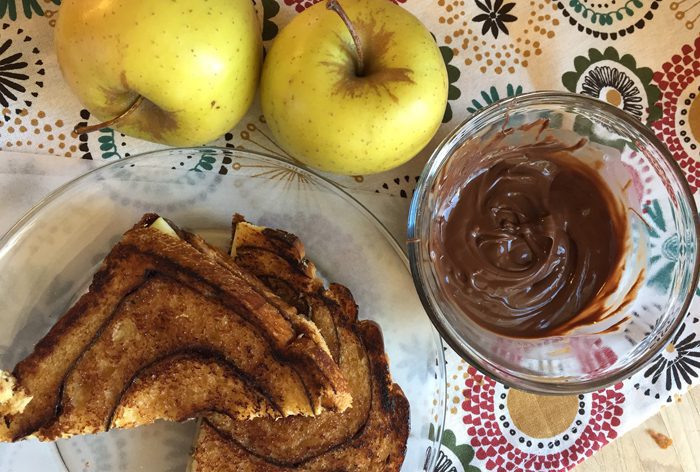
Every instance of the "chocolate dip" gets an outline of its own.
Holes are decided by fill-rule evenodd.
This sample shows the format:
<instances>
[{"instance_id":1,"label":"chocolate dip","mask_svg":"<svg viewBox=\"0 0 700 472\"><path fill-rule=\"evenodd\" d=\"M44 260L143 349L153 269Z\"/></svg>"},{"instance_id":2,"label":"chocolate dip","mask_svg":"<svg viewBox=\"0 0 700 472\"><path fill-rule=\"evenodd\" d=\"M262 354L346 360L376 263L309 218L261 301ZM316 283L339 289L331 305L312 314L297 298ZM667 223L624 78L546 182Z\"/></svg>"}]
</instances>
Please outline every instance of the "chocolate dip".
<instances>
[{"instance_id":1,"label":"chocolate dip","mask_svg":"<svg viewBox=\"0 0 700 472\"><path fill-rule=\"evenodd\" d=\"M480 163L452 195L441 213L432 242L434 266L448 296L467 316L488 330L508 336L530 338L560 334L576 325L595 322L604 310L600 298L615 289L623 261L626 232L626 220L610 189L595 169L574 156L575 151L586 145L585 139L573 144L563 144L550 137L530 145L505 147L502 151L480 160L480 156L465 156Z\"/></svg>"}]
</instances>

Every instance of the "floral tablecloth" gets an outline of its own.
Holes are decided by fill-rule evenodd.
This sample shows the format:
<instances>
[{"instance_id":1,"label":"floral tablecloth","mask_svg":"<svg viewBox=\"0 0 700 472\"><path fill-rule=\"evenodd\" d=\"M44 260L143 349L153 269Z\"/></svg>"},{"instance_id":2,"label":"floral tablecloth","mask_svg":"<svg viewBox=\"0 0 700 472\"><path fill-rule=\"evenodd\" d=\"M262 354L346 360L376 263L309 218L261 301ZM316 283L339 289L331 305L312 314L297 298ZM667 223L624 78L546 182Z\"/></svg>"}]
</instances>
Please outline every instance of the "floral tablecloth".
<instances>
[{"instance_id":1,"label":"floral tablecloth","mask_svg":"<svg viewBox=\"0 0 700 472\"><path fill-rule=\"evenodd\" d=\"M379 193L373 207L394 232L401 232L411 194L425 161L436 144L472 112L504 97L541 89L568 90L597 97L623 109L651 127L680 163L694 192L700 184L700 6L699 0L522 0L396 0L420 17L435 36L449 73L449 101L440 131L428 147L411 162L390 172L372 176L332 177L339 185L368 202ZM481 375L447 348L448 397L446 426L437 471L567 470L658 411L700 380L700 306L696 300L675 338L643 371L622 383L595 393L568 397L544 398L510 389ZM34 167L60 168L65 159L83 159L103 163L160 147L107 129L72 139L70 132L76 123L95 122L62 82L51 39L61 0L0 0L0 151L41 153L51 157L31 160ZM288 155L273 142L257 103L237 127L212 144L263 151L288 160ZM312 4L314 0L256 0L266 46L289 19ZM664 255L653 262L650 274L658 284L667 284L679 250L666 230L665 215L647 202L656 237L663 239ZM27 191L4 176L2 210L6 216ZM192 165L205 172L236 172L235 162L205 158ZM46 171L46 182L52 181L51 171Z\"/></svg>"}]
</instances>

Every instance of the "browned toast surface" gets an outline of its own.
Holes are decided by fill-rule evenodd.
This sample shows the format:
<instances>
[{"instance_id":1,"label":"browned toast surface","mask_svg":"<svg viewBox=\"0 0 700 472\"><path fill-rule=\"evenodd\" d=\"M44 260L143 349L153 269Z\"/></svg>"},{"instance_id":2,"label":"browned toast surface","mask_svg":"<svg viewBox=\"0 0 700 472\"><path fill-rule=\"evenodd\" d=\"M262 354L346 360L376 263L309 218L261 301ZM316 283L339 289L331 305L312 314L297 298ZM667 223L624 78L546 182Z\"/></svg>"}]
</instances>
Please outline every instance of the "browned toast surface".
<instances>
[{"instance_id":1,"label":"browned toast surface","mask_svg":"<svg viewBox=\"0 0 700 472\"><path fill-rule=\"evenodd\" d=\"M367 419L362 425L358 433L347 440L339 443L321 453L313 454L307 459L298 463L278 462L263 454L257 454L245 447L238 439L231 436L229 431L218 429L216 423L207 419L202 423L193 457L193 472L221 471L281 472L291 470L314 472L329 471L371 471L384 472L399 471L404 459L409 428L409 404L399 387L390 380L380 329L373 322L361 321L357 328L370 360L372 380L371 402ZM279 442L296 441L307 431L300 431L288 439L282 436L276 437ZM279 421L287 422L288 418Z\"/></svg>"},{"instance_id":2,"label":"browned toast surface","mask_svg":"<svg viewBox=\"0 0 700 472\"><path fill-rule=\"evenodd\" d=\"M220 471L271 471L294 470L321 471L350 470L375 471L398 471L403 461L408 433L409 405L401 390L391 379L380 329L374 322L357 320L357 307L349 289L334 283L325 291L311 263L306 261L302 243L289 233L270 241L273 230L252 226L239 217L234 219L233 252L237 263L255 273L290 303L307 308L308 315L319 328L350 386L353 399L352 407L341 413L327 411L315 418L291 417L276 421L265 418L257 418L250 421L237 421L220 414L207 415L201 426L193 457L193 470L197 472ZM305 273L307 266L313 269ZM314 277L315 281L303 280Z\"/></svg>"},{"instance_id":3,"label":"browned toast surface","mask_svg":"<svg viewBox=\"0 0 700 472\"><path fill-rule=\"evenodd\" d=\"M50 439L106 430L116 425L133 426L159 418L181 420L210 409L223 412L233 418L319 414L324 408L342 410L351 402L347 384L316 327L297 314L296 310L264 287L258 279L195 237L178 229L181 240L147 227L158 215L147 215L116 244L94 277L91 287L35 347L34 352L15 367L14 375L19 386L33 397L22 413L6 415L0 423L0 440L14 440L30 435ZM174 392L175 383L188 383L186 366L195 370L200 382L188 382L196 393L179 404L168 392ZM215 395L222 382L232 389L229 399ZM152 412L146 404L150 398L155 402Z\"/></svg>"},{"instance_id":4,"label":"browned toast surface","mask_svg":"<svg viewBox=\"0 0 700 472\"><path fill-rule=\"evenodd\" d=\"M236 367L215 352L187 351L181 354L173 354L157 360L140 372L138 377L129 383L129 387L123 392L110 422L115 427L132 427L162 419L181 421L189 419L193 412L225 411L229 414L238 414L237 419L244 419L260 416L280 416L272 401L245 381Z\"/></svg>"},{"instance_id":5,"label":"browned toast surface","mask_svg":"<svg viewBox=\"0 0 700 472\"><path fill-rule=\"evenodd\" d=\"M225 432L247 450L253 454L265 457L275 463L291 465L302 462L318 455L352 438L367 421L372 398L371 383L371 370L368 357L361 340L352 327L337 326L339 341L339 364L342 372L348 381L353 399L352 407L342 413L324 413L316 417L302 417L288 418L283 421L271 421L266 418L258 418L247 421L236 421L224 415L207 415L209 422L219 430Z\"/></svg>"}]
</instances>

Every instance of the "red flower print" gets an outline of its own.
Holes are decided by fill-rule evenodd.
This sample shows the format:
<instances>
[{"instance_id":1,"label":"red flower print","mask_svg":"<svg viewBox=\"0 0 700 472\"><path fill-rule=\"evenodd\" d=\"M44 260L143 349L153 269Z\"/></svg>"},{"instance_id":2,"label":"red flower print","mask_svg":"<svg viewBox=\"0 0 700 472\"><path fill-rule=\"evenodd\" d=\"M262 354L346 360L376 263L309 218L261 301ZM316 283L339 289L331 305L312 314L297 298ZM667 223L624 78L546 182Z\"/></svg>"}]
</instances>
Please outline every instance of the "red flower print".
<instances>
[{"instance_id":1,"label":"red flower print","mask_svg":"<svg viewBox=\"0 0 700 472\"><path fill-rule=\"evenodd\" d=\"M625 400L621 384L589 394L570 397L574 409L571 424L549 437L532 437L520 430L515 419L508 410L508 396L517 392L502 385L476 371L473 367L468 367L462 407L465 413L463 419L471 445L475 450L476 457L484 463L487 470L509 471L554 470L567 470L591 455L616 437Z\"/></svg>"}]
</instances>

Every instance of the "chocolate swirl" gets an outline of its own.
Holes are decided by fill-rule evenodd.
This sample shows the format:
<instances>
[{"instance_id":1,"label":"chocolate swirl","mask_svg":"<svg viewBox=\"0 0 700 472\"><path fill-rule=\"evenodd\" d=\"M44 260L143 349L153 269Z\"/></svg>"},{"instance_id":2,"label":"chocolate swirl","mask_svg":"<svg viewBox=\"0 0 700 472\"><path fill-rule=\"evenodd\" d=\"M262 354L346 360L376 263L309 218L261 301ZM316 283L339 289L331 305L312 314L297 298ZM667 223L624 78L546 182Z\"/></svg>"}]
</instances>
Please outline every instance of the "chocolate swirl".
<instances>
[{"instance_id":1,"label":"chocolate swirl","mask_svg":"<svg viewBox=\"0 0 700 472\"><path fill-rule=\"evenodd\" d=\"M510 336L531 337L558 334L557 330L584 310L601 290L620 260L624 238L620 215L616 215L611 204L615 198L595 170L570 155L577 146L567 148L549 144L515 149L489 160L488 165L463 185L443 213L436 250L436 267L448 296L471 318L489 330Z\"/></svg>"}]
</instances>

